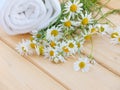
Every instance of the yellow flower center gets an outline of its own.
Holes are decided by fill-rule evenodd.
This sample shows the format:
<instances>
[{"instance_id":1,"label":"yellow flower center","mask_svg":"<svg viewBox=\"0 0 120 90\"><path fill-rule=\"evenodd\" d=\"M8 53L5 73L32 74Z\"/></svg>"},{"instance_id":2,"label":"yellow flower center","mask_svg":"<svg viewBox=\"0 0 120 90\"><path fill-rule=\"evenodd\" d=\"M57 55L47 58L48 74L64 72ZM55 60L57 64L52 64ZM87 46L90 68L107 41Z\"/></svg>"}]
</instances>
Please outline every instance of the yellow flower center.
<instances>
[{"instance_id":1,"label":"yellow flower center","mask_svg":"<svg viewBox=\"0 0 120 90\"><path fill-rule=\"evenodd\" d=\"M77 47L80 48L81 46L81 44L79 43L77 43Z\"/></svg>"},{"instance_id":2,"label":"yellow flower center","mask_svg":"<svg viewBox=\"0 0 120 90\"><path fill-rule=\"evenodd\" d=\"M65 46L62 48L64 52L68 53L69 51L69 49Z\"/></svg>"},{"instance_id":3,"label":"yellow flower center","mask_svg":"<svg viewBox=\"0 0 120 90\"><path fill-rule=\"evenodd\" d=\"M55 36L54 37L58 35L60 33L56 30L52 30L51 35Z\"/></svg>"},{"instance_id":4,"label":"yellow flower center","mask_svg":"<svg viewBox=\"0 0 120 90\"><path fill-rule=\"evenodd\" d=\"M39 48L40 55L44 55L44 48L45 47L41 46Z\"/></svg>"},{"instance_id":5,"label":"yellow flower center","mask_svg":"<svg viewBox=\"0 0 120 90\"><path fill-rule=\"evenodd\" d=\"M69 27L72 25L70 21L66 21L65 23L64 21L64 26Z\"/></svg>"},{"instance_id":6,"label":"yellow flower center","mask_svg":"<svg viewBox=\"0 0 120 90\"><path fill-rule=\"evenodd\" d=\"M88 35L87 35L83 38L86 40L91 40L92 36L90 34Z\"/></svg>"},{"instance_id":7,"label":"yellow flower center","mask_svg":"<svg viewBox=\"0 0 120 90\"><path fill-rule=\"evenodd\" d=\"M120 41L120 36L118 39L119 43Z\"/></svg>"},{"instance_id":8,"label":"yellow flower center","mask_svg":"<svg viewBox=\"0 0 120 90\"><path fill-rule=\"evenodd\" d=\"M31 35L30 40L31 41L35 40L34 39Z\"/></svg>"},{"instance_id":9,"label":"yellow flower center","mask_svg":"<svg viewBox=\"0 0 120 90\"><path fill-rule=\"evenodd\" d=\"M82 21L83 26L84 25L87 25L89 22L88 18L84 18Z\"/></svg>"},{"instance_id":10,"label":"yellow flower center","mask_svg":"<svg viewBox=\"0 0 120 90\"><path fill-rule=\"evenodd\" d=\"M70 11L75 12L77 11L77 5L73 4L70 6Z\"/></svg>"},{"instance_id":11,"label":"yellow flower center","mask_svg":"<svg viewBox=\"0 0 120 90\"><path fill-rule=\"evenodd\" d=\"M39 38L41 37L41 34L37 34L36 37Z\"/></svg>"},{"instance_id":12,"label":"yellow flower center","mask_svg":"<svg viewBox=\"0 0 120 90\"><path fill-rule=\"evenodd\" d=\"M97 29L93 28L91 29L91 33L93 33L97 31L95 30Z\"/></svg>"},{"instance_id":13,"label":"yellow flower center","mask_svg":"<svg viewBox=\"0 0 120 90\"><path fill-rule=\"evenodd\" d=\"M36 44L34 43L30 43L30 47L34 49L35 49Z\"/></svg>"},{"instance_id":14,"label":"yellow flower center","mask_svg":"<svg viewBox=\"0 0 120 90\"><path fill-rule=\"evenodd\" d=\"M74 44L73 43L69 43L69 46L70 48L74 48Z\"/></svg>"},{"instance_id":15,"label":"yellow flower center","mask_svg":"<svg viewBox=\"0 0 120 90\"><path fill-rule=\"evenodd\" d=\"M55 47L56 45L57 44L53 41L51 41L50 44L51 47Z\"/></svg>"},{"instance_id":16,"label":"yellow flower center","mask_svg":"<svg viewBox=\"0 0 120 90\"><path fill-rule=\"evenodd\" d=\"M85 68L86 65L85 62L81 62L80 61L79 66L81 69Z\"/></svg>"},{"instance_id":17,"label":"yellow flower center","mask_svg":"<svg viewBox=\"0 0 120 90\"><path fill-rule=\"evenodd\" d=\"M54 56L54 51L50 50L52 51L49 52L50 56Z\"/></svg>"},{"instance_id":18,"label":"yellow flower center","mask_svg":"<svg viewBox=\"0 0 120 90\"><path fill-rule=\"evenodd\" d=\"M25 53L26 51L25 47L22 47L22 49Z\"/></svg>"},{"instance_id":19,"label":"yellow flower center","mask_svg":"<svg viewBox=\"0 0 120 90\"><path fill-rule=\"evenodd\" d=\"M114 32L111 34L111 38L115 38L119 36L119 33L118 32Z\"/></svg>"},{"instance_id":20,"label":"yellow flower center","mask_svg":"<svg viewBox=\"0 0 120 90\"><path fill-rule=\"evenodd\" d=\"M105 28L101 26L99 30L99 32L104 32Z\"/></svg>"}]
</instances>

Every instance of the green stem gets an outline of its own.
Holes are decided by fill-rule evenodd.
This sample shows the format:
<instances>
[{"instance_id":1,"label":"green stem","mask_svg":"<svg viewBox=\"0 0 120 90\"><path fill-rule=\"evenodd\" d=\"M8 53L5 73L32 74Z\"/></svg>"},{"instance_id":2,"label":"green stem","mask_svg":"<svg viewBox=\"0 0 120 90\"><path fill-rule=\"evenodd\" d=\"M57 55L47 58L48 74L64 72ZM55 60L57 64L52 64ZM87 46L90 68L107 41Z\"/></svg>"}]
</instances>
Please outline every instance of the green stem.
<instances>
[{"instance_id":1,"label":"green stem","mask_svg":"<svg viewBox=\"0 0 120 90\"><path fill-rule=\"evenodd\" d=\"M93 58L93 42L92 37L90 41L91 41L91 51L89 57L91 61Z\"/></svg>"}]
</instances>

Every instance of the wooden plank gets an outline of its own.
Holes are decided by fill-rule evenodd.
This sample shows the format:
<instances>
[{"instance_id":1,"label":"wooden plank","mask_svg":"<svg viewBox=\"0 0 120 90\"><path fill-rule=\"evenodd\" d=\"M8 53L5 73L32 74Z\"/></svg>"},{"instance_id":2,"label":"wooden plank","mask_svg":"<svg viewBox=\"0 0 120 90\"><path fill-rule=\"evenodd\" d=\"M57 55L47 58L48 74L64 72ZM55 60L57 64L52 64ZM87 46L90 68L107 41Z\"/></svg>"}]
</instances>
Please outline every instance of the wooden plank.
<instances>
[{"instance_id":1,"label":"wooden plank","mask_svg":"<svg viewBox=\"0 0 120 90\"><path fill-rule=\"evenodd\" d=\"M47 73L52 77L53 77L57 80L62 83L70 89L75 90L91 90L89 89L96 90L120 90L120 77L117 76L106 69L100 65L98 64L97 64L91 68L90 72L86 73L76 72L72 69L73 63L75 59L75 58L70 59L67 63L63 64L53 64L49 62L42 57L34 56L30 56L28 57L24 57L26 58L35 65L42 70ZM1 34L0 35L1 39L13 48L15 48L15 44L19 41L20 41L21 37L25 38L23 37L25 36L9 36L5 34L6 33L0 31ZM102 63L103 61L102 58L98 60L97 60L101 65ZM106 63L106 56L104 59L104 63ZM102 56L100 55L96 56L98 57L98 58ZM114 64L113 66L116 65L118 64ZM115 21L116 22L118 19L115 20ZM113 67L111 68L115 68L117 67ZM105 67L109 68L108 66ZM118 22L119 24L119 21ZM115 48L116 50L116 47Z\"/></svg>"},{"instance_id":2,"label":"wooden plank","mask_svg":"<svg viewBox=\"0 0 120 90\"><path fill-rule=\"evenodd\" d=\"M47 75L37 68L32 64L19 55L14 51L6 45L1 41L0 42L0 90L65 90L65 88L58 83L52 79Z\"/></svg>"},{"instance_id":3,"label":"wooden plank","mask_svg":"<svg viewBox=\"0 0 120 90\"><path fill-rule=\"evenodd\" d=\"M96 90L119 90L120 88L120 77L117 76L103 67L101 65L97 64L94 66L92 66L90 72L86 73L76 72L73 70L73 63L74 63L76 59L74 58L72 58L67 62L63 64L54 64L48 61L49 60L44 60L44 58L43 57L33 56L27 56L29 57L24 57L26 58L35 65L41 70L42 70L47 73L48 73L48 75L52 77L56 80L60 82L69 89L76 90L91 90L89 89ZM22 35L18 36L10 36L6 34L6 33L1 30L0 33L1 40L2 40L6 43L13 48L15 48L15 44L16 44L22 39L19 37L23 37ZM106 63L105 61L104 63ZM105 59L106 61L106 58Z\"/></svg>"},{"instance_id":4,"label":"wooden plank","mask_svg":"<svg viewBox=\"0 0 120 90\"><path fill-rule=\"evenodd\" d=\"M109 38L105 36L99 36L101 35L98 36L92 37L96 39L93 39L94 48L93 53L95 59L102 65L111 71L115 73L120 76L120 45L113 45L110 43L110 39ZM112 21L115 25L120 26L120 15L109 15L111 16L107 17L110 21ZM91 45L90 43L86 43L84 53L85 51L85 54L89 55L90 51ZM106 12L110 10L106 8L105 8L104 7L103 12Z\"/></svg>"},{"instance_id":5,"label":"wooden plank","mask_svg":"<svg viewBox=\"0 0 120 90\"><path fill-rule=\"evenodd\" d=\"M100 35L98 37L98 35L96 36L92 37L96 39L93 39L93 47L94 45L93 54L96 61L97 59L97 63L98 62L105 67L116 74L120 76L120 46L116 45L118 46L115 46L111 44L109 39L104 37ZM91 50L91 44L86 43L85 48L84 50L85 54L89 55Z\"/></svg>"},{"instance_id":6,"label":"wooden plank","mask_svg":"<svg viewBox=\"0 0 120 90\"><path fill-rule=\"evenodd\" d=\"M120 9L120 0L110 0L109 4L108 2L106 6L111 9ZM101 0L100 2L103 4L107 2L109 0Z\"/></svg>"},{"instance_id":7,"label":"wooden plank","mask_svg":"<svg viewBox=\"0 0 120 90\"><path fill-rule=\"evenodd\" d=\"M120 14L112 14L108 16L107 19L111 21L112 21L113 24L117 26L120 26ZM106 8L104 8L102 9L103 13L110 11L110 9Z\"/></svg>"}]
</instances>

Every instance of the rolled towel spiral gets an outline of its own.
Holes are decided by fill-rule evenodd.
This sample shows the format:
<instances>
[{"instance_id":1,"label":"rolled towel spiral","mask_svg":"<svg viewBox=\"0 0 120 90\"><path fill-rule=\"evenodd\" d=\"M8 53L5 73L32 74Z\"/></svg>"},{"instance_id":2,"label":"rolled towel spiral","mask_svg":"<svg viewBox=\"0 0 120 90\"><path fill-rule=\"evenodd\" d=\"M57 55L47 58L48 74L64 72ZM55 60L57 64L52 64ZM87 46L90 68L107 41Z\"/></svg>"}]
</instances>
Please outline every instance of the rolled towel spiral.
<instances>
[{"instance_id":1,"label":"rolled towel spiral","mask_svg":"<svg viewBox=\"0 0 120 90\"><path fill-rule=\"evenodd\" d=\"M59 0L1 0L4 1L3 6L1 3L0 7L1 5L0 14L0 23L3 28L8 34L13 35L19 34L28 33L35 30L40 30L47 27L51 22L55 22L55 21L61 12L61 8L60 5Z\"/></svg>"}]
</instances>

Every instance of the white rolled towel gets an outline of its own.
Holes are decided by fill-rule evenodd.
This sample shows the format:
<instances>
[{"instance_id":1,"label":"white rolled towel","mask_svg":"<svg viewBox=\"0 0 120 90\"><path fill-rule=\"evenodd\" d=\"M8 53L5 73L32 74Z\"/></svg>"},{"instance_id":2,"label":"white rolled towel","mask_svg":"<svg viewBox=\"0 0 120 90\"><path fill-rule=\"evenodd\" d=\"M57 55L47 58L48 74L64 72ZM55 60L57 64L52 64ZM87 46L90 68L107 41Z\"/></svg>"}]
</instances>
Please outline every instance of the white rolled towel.
<instances>
[{"instance_id":1,"label":"white rolled towel","mask_svg":"<svg viewBox=\"0 0 120 90\"><path fill-rule=\"evenodd\" d=\"M61 9L60 5L59 0L1 0L0 9L0 23L1 25L8 34L13 35L27 33L35 30L39 30L47 27L51 22L56 20L56 19L59 15L61 13Z\"/></svg>"}]
</instances>

